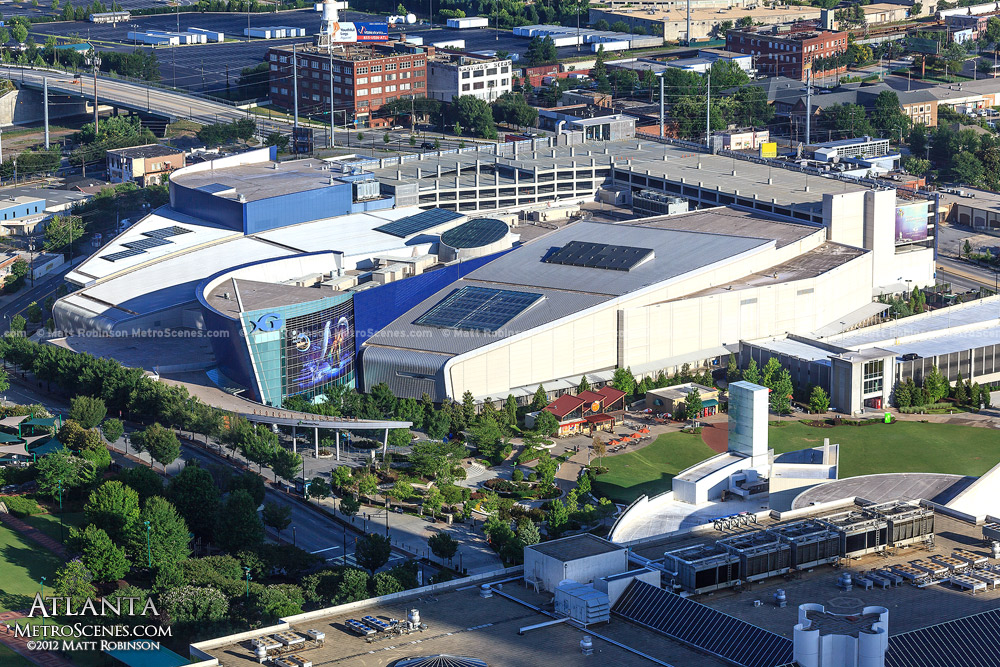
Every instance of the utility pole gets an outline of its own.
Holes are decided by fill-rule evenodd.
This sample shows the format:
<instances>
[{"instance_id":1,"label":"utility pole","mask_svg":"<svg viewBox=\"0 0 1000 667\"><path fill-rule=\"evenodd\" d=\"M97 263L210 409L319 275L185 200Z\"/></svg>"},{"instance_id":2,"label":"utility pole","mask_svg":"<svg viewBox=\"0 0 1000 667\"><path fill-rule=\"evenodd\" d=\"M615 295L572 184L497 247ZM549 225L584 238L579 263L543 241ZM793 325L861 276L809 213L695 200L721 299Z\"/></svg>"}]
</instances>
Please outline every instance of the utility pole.
<instances>
[{"instance_id":1,"label":"utility pole","mask_svg":"<svg viewBox=\"0 0 1000 667\"><path fill-rule=\"evenodd\" d=\"M43 77L43 93L44 115L44 141L45 149L48 150L50 146L49 119L49 101L48 94L47 77Z\"/></svg>"},{"instance_id":2,"label":"utility pole","mask_svg":"<svg viewBox=\"0 0 1000 667\"><path fill-rule=\"evenodd\" d=\"M659 77L660 89L659 121L659 134L660 138L664 138L665 134L664 123L664 79L662 75Z\"/></svg>"},{"instance_id":3,"label":"utility pole","mask_svg":"<svg viewBox=\"0 0 1000 667\"><path fill-rule=\"evenodd\" d=\"M576 12L577 26L577 48L578 54L581 50L581 40L580 17L580 0L577 0ZM495 1L495 6L497 4Z\"/></svg>"},{"instance_id":4,"label":"utility pole","mask_svg":"<svg viewBox=\"0 0 1000 667\"><path fill-rule=\"evenodd\" d=\"M706 107L706 145L711 153L711 141L710 118L711 85L711 73L709 69L707 76L707 84ZM690 0L689 1L689 8L690 6Z\"/></svg>"},{"instance_id":5,"label":"utility pole","mask_svg":"<svg viewBox=\"0 0 1000 667\"><path fill-rule=\"evenodd\" d=\"M101 63L101 59L93 49L91 49L86 59L87 64L92 65L93 69L94 101L94 114L95 136L97 136L98 128L98 120L99 113L98 100L97 73Z\"/></svg>"},{"instance_id":6,"label":"utility pole","mask_svg":"<svg viewBox=\"0 0 1000 667\"><path fill-rule=\"evenodd\" d=\"M690 46L692 41L691 36L691 0L687 0L687 9L686 32L686 45Z\"/></svg>"},{"instance_id":7,"label":"utility pole","mask_svg":"<svg viewBox=\"0 0 1000 667\"><path fill-rule=\"evenodd\" d=\"M811 145L811 105L812 83L811 69L807 71L807 92L806 115L805 121L806 123L806 145Z\"/></svg>"}]
</instances>

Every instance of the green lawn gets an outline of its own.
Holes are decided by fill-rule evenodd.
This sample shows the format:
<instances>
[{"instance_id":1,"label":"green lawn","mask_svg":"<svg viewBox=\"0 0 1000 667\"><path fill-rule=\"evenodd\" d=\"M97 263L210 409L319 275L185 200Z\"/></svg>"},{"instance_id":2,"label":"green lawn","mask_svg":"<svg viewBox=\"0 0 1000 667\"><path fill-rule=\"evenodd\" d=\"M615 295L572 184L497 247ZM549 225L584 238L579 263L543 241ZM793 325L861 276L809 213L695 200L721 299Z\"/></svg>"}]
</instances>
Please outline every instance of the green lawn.
<instances>
[{"instance_id":1,"label":"green lawn","mask_svg":"<svg viewBox=\"0 0 1000 667\"><path fill-rule=\"evenodd\" d=\"M933 472L980 476L1000 461L1000 430L945 424L906 422L859 427L843 426L832 428L815 428L796 422L788 422L785 426L769 428L769 444L778 453L822 445L825 437L840 445L840 478L887 472Z\"/></svg>"},{"instance_id":2,"label":"green lawn","mask_svg":"<svg viewBox=\"0 0 1000 667\"><path fill-rule=\"evenodd\" d=\"M886 472L935 472L979 476L1000 462L1000 430L944 424L905 422L858 427L815 428L789 420L782 426L769 428L769 445L778 453L818 446L827 438L841 446L839 478ZM658 437L654 443L636 452L606 457L603 463L610 471L598 477L595 484L599 492L620 503L629 503L642 494L651 496L670 490L672 478L680 471L715 454L698 436L671 432Z\"/></svg>"},{"instance_id":3,"label":"green lawn","mask_svg":"<svg viewBox=\"0 0 1000 667\"><path fill-rule=\"evenodd\" d=\"M679 472L690 466L714 455L713 451L703 442L700 435L677 433L660 435L653 443L635 452L605 457L601 465L609 468L609 472L598 477L595 484L599 492L619 503L629 503L642 494L652 496L670 490L673 477Z\"/></svg>"},{"instance_id":4,"label":"green lawn","mask_svg":"<svg viewBox=\"0 0 1000 667\"><path fill-rule=\"evenodd\" d=\"M0 665L4 665L6 667L32 667L33 663L29 661L4 645L0 643Z\"/></svg>"},{"instance_id":5,"label":"green lawn","mask_svg":"<svg viewBox=\"0 0 1000 667\"><path fill-rule=\"evenodd\" d=\"M54 514L45 514L33 515L24 519L24 521L56 541L60 541L60 518L58 512ZM74 526L78 527L84 523L86 515L82 512L66 512L63 516L65 536L68 537L70 527Z\"/></svg>"},{"instance_id":6,"label":"green lawn","mask_svg":"<svg viewBox=\"0 0 1000 667\"><path fill-rule=\"evenodd\" d=\"M42 576L46 577L48 583L52 583L54 571L63 563L58 557L30 540L0 524L0 603L0 611L21 610L29 608L35 593L41 589L39 583Z\"/></svg>"}]
</instances>

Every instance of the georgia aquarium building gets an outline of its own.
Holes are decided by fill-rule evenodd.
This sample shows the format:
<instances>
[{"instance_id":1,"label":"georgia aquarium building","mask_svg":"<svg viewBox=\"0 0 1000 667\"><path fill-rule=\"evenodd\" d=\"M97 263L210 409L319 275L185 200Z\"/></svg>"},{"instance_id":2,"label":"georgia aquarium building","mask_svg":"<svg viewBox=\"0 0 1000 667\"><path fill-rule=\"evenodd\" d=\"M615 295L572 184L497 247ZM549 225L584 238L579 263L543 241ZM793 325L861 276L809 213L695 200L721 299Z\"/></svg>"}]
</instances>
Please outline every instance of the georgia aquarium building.
<instances>
[{"instance_id":1,"label":"georgia aquarium building","mask_svg":"<svg viewBox=\"0 0 1000 667\"><path fill-rule=\"evenodd\" d=\"M245 388L245 395L268 405L280 405L288 395L316 396L333 384L359 385L358 350L366 339L417 303L512 246L518 239L503 222L469 224L466 215L437 209L394 208L394 198L383 196L374 175L337 163L309 159L278 163L271 147L183 168L170 175L170 203L129 227L66 276L80 288L56 302L53 313L57 329L71 334L140 337L153 331L192 330L208 334L217 365L210 377ZM441 245L441 233L456 229L457 248ZM488 228L489 233L477 239L477 230Z\"/></svg>"}]
</instances>

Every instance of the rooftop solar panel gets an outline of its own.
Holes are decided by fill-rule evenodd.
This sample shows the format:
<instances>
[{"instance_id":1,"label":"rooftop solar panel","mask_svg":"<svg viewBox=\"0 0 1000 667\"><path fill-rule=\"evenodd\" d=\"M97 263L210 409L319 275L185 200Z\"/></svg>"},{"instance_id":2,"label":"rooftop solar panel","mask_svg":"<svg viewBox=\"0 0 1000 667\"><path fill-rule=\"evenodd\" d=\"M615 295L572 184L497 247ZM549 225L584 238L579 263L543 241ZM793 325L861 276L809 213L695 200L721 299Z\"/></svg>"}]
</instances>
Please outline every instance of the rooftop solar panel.
<instances>
[{"instance_id":1,"label":"rooftop solar panel","mask_svg":"<svg viewBox=\"0 0 1000 667\"><path fill-rule=\"evenodd\" d=\"M542 295L537 293L502 290L470 286L465 286L451 293L425 313L415 320L415 324L436 327L493 332L500 328L541 299Z\"/></svg>"},{"instance_id":2,"label":"rooftop solar panel","mask_svg":"<svg viewBox=\"0 0 1000 667\"><path fill-rule=\"evenodd\" d=\"M890 637L885 662L886 667L980 667L987 664L998 664L999 658L996 649L997 638L1000 634L1000 609L994 609L977 614L949 621Z\"/></svg>"},{"instance_id":3,"label":"rooftop solar panel","mask_svg":"<svg viewBox=\"0 0 1000 667\"><path fill-rule=\"evenodd\" d=\"M171 244L172 242L168 240L159 238L144 238L126 242L121 244L127 248L145 250L164 245Z\"/></svg>"},{"instance_id":4,"label":"rooftop solar panel","mask_svg":"<svg viewBox=\"0 0 1000 667\"><path fill-rule=\"evenodd\" d=\"M550 263L608 270L629 271L653 256L654 250L647 248L622 246L580 241L571 241L562 247L549 254L543 261Z\"/></svg>"},{"instance_id":5,"label":"rooftop solar panel","mask_svg":"<svg viewBox=\"0 0 1000 667\"><path fill-rule=\"evenodd\" d=\"M149 237L162 239L187 233L191 233L191 230L190 230L177 226L170 227L143 232L143 235Z\"/></svg>"},{"instance_id":6,"label":"rooftop solar panel","mask_svg":"<svg viewBox=\"0 0 1000 667\"><path fill-rule=\"evenodd\" d=\"M480 247L494 243L504 238L509 230L506 223L500 220L483 218L469 221L442 233L441 241L445 244L454 248L473 248Z\"/></svg>"},{"instance_id":7,"label":"rooftop solar panel","mask_svg":"<svg viewBox=\"0 0 1000 667\"><path fill-rule=\"evenodd\" d=\"M442 209L432 209L400 219L375 228L378 231L402 238L463 217L463 214Z\"/></svg>"},{"instance_id":8,"label":"rooftop solar panel","mask_svg":"<svg viewBox=\"0 0 1000 667\"><path fill-rule=\"evenodd\" d=\"M122 251L102 256L100 258L113 262L123 259L141 254L144 254L145 251L140 249L131 249Z\"/></svg>"},{"instance_id":9,"label":"rooftop solar panel","mask_svg":"<svg viewBox=\"0 0 1000 667\"><path fill-rule=\"evenodd\" d=\"M788 639L689 599L637 580L632 582L615 604L613 611L629 620L715 655L742 667L774 667L791 663L793 659L793 642Z\"/></svg>"}]
</instances>

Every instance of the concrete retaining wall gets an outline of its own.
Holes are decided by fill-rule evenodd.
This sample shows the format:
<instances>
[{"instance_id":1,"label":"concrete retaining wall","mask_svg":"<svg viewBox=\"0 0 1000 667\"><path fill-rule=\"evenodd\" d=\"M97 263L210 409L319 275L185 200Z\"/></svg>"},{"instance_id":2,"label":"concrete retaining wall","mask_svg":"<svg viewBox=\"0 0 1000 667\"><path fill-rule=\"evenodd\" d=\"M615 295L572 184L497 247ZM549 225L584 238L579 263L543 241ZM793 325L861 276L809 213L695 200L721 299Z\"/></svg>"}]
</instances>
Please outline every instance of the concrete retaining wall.
<instances>
[{"instance_id":1,"label":"concrete retaining wall","mask_svg":"<svg viewBox=\"0 0 1000 667\"><path fill-rule=\"evenodd\" d=\"M43 94L38 91L25 89L12 91L0 96L0 128L44 121L44 113ZM84 115L89 111L85 102L79 98L49 93L49 116L50 122L54 119L80 115Z\"/></svg>"}]
</instances>

